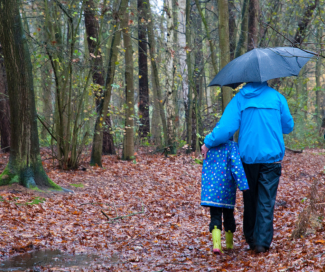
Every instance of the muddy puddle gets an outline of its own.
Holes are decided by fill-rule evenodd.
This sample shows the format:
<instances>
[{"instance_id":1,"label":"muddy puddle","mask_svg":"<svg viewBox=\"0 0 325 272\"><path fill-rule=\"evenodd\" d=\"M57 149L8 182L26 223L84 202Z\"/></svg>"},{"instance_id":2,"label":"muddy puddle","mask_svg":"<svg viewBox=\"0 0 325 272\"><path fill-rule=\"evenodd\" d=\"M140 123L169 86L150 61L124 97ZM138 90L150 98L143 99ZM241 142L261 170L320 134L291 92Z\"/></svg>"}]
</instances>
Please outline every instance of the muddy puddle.
<instances>
[{"instance_id":1,"label":"muddy puddle","mask_svg":"<svg viewBox=\"0 0 325 272\"><path fill-rule=\"evenodd\" d=\"M62 252L58 250L44 250L40 251L36 251L15 256L8 259L0 263L0 271L23 271L32 269L35 271L42 271L37 268L52 268L52 269L85 267L89 266L94 263L98 257L97 255L89 255L83 254L77 255L73 255Z\"/></svg>"}]
</instances>

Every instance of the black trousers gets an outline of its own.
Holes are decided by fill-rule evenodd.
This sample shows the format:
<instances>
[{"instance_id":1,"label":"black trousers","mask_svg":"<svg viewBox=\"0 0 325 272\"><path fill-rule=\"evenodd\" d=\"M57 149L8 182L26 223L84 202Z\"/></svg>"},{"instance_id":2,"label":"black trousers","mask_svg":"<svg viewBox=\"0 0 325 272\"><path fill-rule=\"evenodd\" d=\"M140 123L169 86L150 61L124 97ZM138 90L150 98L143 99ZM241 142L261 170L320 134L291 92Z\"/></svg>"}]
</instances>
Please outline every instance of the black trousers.
<instances>
[{"instance_id":1,"label":"black trousers","mask_svg":"<svg viewBox=\"0 0 325 272\"><path fill-rule=\"evenodd\" d=\"M270 247L273 237L273 224L274 208L279 180L281 173L281 163L257 164L247 164L243 163L244 168L250 189L243 192L244 202L244 217L243 228L246 241L252 249L256 246L262 246L268 248Z\"/></svg>"},{"instance_id":2,"label":"black trousers","mask_svg":"<svg viewBox=\"0 0 325 272\"><path fill-rule=\"evenodd\" d=\"M209 229L211 233L214 228L216 225L218 229L222 230L222 216L223 214L224 223L224 227L226 232L231 231L231 232L235 232L236 231L236 227L234 215L234 209L223 208L217 207L210 207L210 211L211 221L209 225Z\"/></svg>"}]
</instances>

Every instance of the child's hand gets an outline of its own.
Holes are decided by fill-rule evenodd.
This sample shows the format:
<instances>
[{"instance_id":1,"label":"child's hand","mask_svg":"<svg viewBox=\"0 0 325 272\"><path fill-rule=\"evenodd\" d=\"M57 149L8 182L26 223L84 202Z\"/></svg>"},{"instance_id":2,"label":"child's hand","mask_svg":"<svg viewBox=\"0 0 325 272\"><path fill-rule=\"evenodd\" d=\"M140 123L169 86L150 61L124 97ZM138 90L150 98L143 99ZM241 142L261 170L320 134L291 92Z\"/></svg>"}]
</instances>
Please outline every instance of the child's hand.
<instances>
[{"instance_id":1,"label":"child's hand","mask_svg":"<svg viewBox=\"0 0 325 272\"><path fill-rule=\"evenodd\" d=\"M209 150L210 149L206 147L204 143L202 147L201 146L201 151L204 157L204 159L206 159L207 153Z\"/></svg>"}]
</instances>

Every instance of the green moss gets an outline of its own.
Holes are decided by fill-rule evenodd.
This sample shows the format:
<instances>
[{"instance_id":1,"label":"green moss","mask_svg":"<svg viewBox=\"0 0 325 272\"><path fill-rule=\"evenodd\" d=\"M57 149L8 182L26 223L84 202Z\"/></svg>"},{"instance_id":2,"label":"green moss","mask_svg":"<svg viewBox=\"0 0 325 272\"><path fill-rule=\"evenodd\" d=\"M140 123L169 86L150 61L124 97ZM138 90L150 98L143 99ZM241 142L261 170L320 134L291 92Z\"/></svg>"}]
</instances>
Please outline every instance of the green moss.
<instances>
[{"instance_id":1,"label":"green moss","mask_svg":"<svg viewBox=\"0 0 325 272\"><path fill-rule=\"evenodd\" d=\"M71 186L83 188L85 186L82 184L70 184Z\"/></svg>"},{"instance_id":2,"label":"green moss","mask_svg":"<svg viewBox=\"0 0 325 272\"><path fill-rule=\"evenodd\" d=\"M11 173L9 169L8 164L0 176L0 186L9 185L15 183L19 183L19 176L16 174Z\"/></svg>"},{"instance_id":3,"label":"green moss","mask_svg":"<svg viewBox=\"0 0 325 272\"><path fill-rule=\"evenodd\" d=\"M63 190L60 186L55 183L49 178L48 179L48 183L52 190L53 189L59 191L63 191Z\"/></svg>"}]
</instances>

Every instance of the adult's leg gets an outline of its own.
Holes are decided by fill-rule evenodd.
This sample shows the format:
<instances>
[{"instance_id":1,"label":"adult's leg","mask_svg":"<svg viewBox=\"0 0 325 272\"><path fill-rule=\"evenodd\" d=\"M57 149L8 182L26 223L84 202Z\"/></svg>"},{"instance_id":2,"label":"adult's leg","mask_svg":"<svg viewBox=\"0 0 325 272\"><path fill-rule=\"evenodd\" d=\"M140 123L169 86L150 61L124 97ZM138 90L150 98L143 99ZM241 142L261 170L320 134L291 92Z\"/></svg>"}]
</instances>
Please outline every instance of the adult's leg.
<instances>
[{"instance_id":1,"label":"adult's leg","mask_svg":"<svg viewBox=\"0 0 325 272\"><path fill-rule=\"evenodd\" d=\"M225 232L228 232L230 230L233 234L236 230L236 225L234 215L234 209L223 208L223 212L224 224Z\"/></svg>"},{"instance_id":2,"label":"adult's leg","mask_svg":"<svg viewBox=\"0 0 325 272\"><path fill-rule=\"evenodd\" d=\"M260 164L247 164L243 163L243 165L248 182L249 190L243 192L244 205L243 224L243 229L246 241L249 245L251 249L255 248L254 238L253 237L256 218L257 199L258 193L258 180L260 168Z\"/></svg>"},{"instance_id":3,"label":"adult's leg","mask_svg":"<svg viewBox=\"0 0 325 272\"><path fill-rule=\"evenodd\" d=\"M209 230L211 233L214 228L214 226L218 226L216 227L220 230L222 230L222 208L216 207L210 207L210 212L211 220L209 226Z\"/></svg>"},{"instance_id":4,"label":"adult's leg","mask_svg":"<svg viewBox=\"0 0 325 272\"><path fill-rule=\"evenodd\" d=\"M262 246L266 248L270 247L273 237L273 221L274 207L276 199L277 190L281 173L281 163L272 163L270 164L262 164L260 169L260 173L258 185L258 200L257 205L256 220L254 232L254 241L256 245Z\"/></svg>"}]
</instances>

